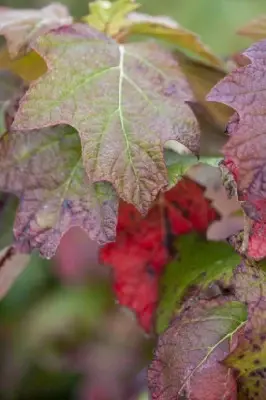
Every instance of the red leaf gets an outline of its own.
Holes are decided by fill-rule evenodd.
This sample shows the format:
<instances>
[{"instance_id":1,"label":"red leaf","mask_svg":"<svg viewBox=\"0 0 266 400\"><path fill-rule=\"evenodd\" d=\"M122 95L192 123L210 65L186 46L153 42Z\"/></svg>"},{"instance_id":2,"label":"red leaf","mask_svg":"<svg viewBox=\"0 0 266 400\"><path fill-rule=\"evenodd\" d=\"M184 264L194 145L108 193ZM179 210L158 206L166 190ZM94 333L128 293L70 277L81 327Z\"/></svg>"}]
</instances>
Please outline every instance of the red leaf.
<instances>
[{"instance_id":1,"label":"red leaf","mask_svg":"<svg viewBox=\"0 0 266 400\"><path fill-rule=\"evenodd\" d=\"M101 251L101 258L103 263L113 266L114 276L114 286L116 295L120 304L129 307L135 311L140 324L148 332L152 329L153 317L157 304L159 280L165 266L170 261L174 254L172 246L174 237L195 230L199 232L205 232L210 223L218 217L216 212L211 207L208 200L203 197L204 189L188 178L184 178L171 190L159 196L155 204L144 219L132 205L120 203L116 242L107 244Z\"/></svg>"},{"instance_id":2,"label":"red leaf","mask_svg":"<svg viewBox=\"0 0 266 400\"><path fill-rule=\"evenodd\" d=\"M253 220L251 229L251 233L249 237L248 248L248 256L256 260L260 260L266 256L266 243L265 239L266 235L266 225L264 216L266 207L266 200L264 199L252 198L252 195L239 194L239 200L249 202L242 208L249 207L249 209L245 210L248 214ZM224 163L228 169L232 174L237 184L239 175L238 169L236 165L233 161L229 159L225 159Z\"/></svg>"}]
</instances>

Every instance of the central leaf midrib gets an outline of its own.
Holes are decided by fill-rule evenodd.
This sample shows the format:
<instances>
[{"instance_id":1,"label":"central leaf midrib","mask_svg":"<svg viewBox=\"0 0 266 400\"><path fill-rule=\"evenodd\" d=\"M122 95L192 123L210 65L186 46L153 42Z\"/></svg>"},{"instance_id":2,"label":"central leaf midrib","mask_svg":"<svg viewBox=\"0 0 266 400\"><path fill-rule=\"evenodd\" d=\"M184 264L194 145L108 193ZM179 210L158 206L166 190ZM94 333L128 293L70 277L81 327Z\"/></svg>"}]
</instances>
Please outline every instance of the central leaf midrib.
<instances>
[{"instance_id":1,"label":"central leaf midrib","mask_svg":"<svg viewBox=\"0 0 266 400\"><path fill-rule=\"evenodd\" d=\"M242 321L235 329L228 333L224 335L223 336L215 345L211 346L209 351L207 353L202 359L192 370L184 379L184 381L179 390L178 389L178 394L180 394L183 390L185 386L188 381L203 364L203 363L207 361L207 360L216 348L226 340L232 338L234 334L246 324L246 321Z\"/></svg>"},{"instance_id":2,"label":"central leaf midrib","mask_svg":"<svg viewBox=\"0 0 266 400\"><path fill-rule=\"evenodd\" d=\"M121 127L125 139L126 145L126 149L129 160L134 174L137 179L139 180L139 178L136 170L135 169L132 157L130 146L130 142L128 139L128 135L124 124L124 120L122 108L122 92L123 88L124 68L124 48L123 46L119 46L120 55L119 72L120 70L119 79L118 102L118 110Z\"/></svg>"}]
</instances>

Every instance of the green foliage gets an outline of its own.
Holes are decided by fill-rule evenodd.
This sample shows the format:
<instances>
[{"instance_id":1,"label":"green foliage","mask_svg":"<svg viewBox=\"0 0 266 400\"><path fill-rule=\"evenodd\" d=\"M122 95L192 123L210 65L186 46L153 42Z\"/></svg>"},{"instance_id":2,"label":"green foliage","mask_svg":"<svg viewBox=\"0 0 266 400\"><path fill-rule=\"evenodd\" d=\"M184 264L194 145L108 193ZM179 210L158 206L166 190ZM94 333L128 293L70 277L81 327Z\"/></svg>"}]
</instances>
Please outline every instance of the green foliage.
<instances>
[{"instance_id":1,"label":"green foliage","mask_svg":"<svg viewBox=\"0 0 266 400\"><path fill-rule=\"evenodd\" d=\"M89 3L89 15L82 19L92 27L109 35L114 36L119 33L120 30L128 25L127 16L129 13L134 11L140 6L135 1L123 0L119 0L112 3L111 1L107 0L96 0L96 1Z\"/></svg>"},{"instance_id":2,"label":"green foliage","mask_svg":"<svg viewBox=\"0 0 266 400\"><path fill-rule=\"evenodd\" d=\"M160 302L157 313L157 331L161 334L168 326L170 321L179 311L182 304L182 297L189 291L190 287L197 288L196 292L200 293L202 289L206 288L214 281L221 279L226 282L230 280L235 265L239 262L240 258L228 244L219 242L211 242L197 235L189 234L179 238L177 247L178 253L177 260L172 262L167 268L161 281L162 288L161 291Z\"/></svg>"}]
</instances>

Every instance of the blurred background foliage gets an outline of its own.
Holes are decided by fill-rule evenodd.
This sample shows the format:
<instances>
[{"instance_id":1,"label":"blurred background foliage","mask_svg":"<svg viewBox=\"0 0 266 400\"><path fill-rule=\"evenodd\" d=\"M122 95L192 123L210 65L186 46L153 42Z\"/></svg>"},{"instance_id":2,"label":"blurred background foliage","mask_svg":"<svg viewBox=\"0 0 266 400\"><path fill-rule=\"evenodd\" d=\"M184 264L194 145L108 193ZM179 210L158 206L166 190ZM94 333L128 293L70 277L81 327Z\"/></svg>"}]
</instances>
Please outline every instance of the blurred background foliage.
<instances>
[{"instance_id":1,"label":"blurred background foliage","mask_svg":"<svg viewBox=\"0 0 266 400\"><path fill-rule=\"evenodd\" d=\"M199 34L204 42L210 46L218 54L225 56L229 53L243 49L250 43L247 39L239 37L235 34L236 29L240 27L255 17L259 16L262 13L266 13L266 0L166 0L162 1L156 0L140 0L138 1L142 6L141 11L147 13L154 15L158 14L170 16L178 21L182 25L191 30ZM88 0L62 0L61 3L67 5L71 11L73 16L78 17L88 14ZM50 3L50 0L1 0L0 4L15 7L41 7Z\"/></svg>"},{"instance_id":2,"label":"blurred background foliage","mask_svg":"<svg viewBox=\"0 0 266 400\"><path fill-rule=\"evenodd\" d=\"M64 238L53 261L44 261L35 254L29 265L19 277L7 295L0 303L0 399L15 400L67 399L92 400L148 399L145 390L145 366L150 358L153 340L144 337L130 312L123 310L118 310L111 292L111 271L98 265L97 258L97 248L80 230L72 230ZM194 31L219 55L225 56L243 49L249 45L249 40L235 34L236 29L260 14L266 13L266 0L141 0L143 7L141 11L152 14L169 15L185 27ZM88 0L63 0L76 18L88 13ZM42 0L1 0L1 5L12 7L41 7L50 2Z\"/></svg>"}]
</instances>

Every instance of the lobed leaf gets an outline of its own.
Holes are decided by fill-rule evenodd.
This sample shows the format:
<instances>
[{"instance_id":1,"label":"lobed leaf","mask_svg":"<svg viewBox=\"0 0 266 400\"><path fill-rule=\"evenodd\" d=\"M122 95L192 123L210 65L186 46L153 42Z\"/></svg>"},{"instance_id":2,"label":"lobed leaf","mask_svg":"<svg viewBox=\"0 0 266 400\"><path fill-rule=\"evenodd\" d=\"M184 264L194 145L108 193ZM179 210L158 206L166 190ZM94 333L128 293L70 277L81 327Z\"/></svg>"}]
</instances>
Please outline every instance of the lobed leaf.
<instances>
[{"instance_id":1,"label":"lobed leaf","mask_svg":"<svg viewBox=\"0 0 266 400\"><path fill-rule=\"evenodd\" d=\"M129 13L135 10L140 6L133 0L117 0L113 2L106 0L97 0L89 3L89 7L90 15L83 17L83 21L87 22L90 26L111 36L115 36L120 30L129 24L126 18Z\"/></svg>"},{"instance_id":2,"label":"lobed leaf","mask_svg":"<svg viewBox=\"0 0 266 400\"><path fill-rule=\"evenodd\" d=\"M184 235L179 237L176 248L179 256L177 260L172 261L166 268L161 281L161 289L160 300L157 312L157 330L160 334L168 327L169 323L173 317L180 309L183 297L190 288L196 286L199 292L216 280L222 279L228 282L232 276L234 267L239 263L239 257L228 244L221 242L211 242L206 240L195 234Z\"/></svg>"},{"instance_id":3,"label":"lobed leaf","mask_svg":"<svg viewBox=\"0 0 266 400\"><path fill-rule=\"evenodd\" d=\"M265 378L266 364L266 305L265 297L266 293L266 276L264 271L256 267L251 267L247 264L242 262L235 271L232 283L234 284L236 298L248 305L248 319L244 331L237 339L235 347L231 353L226 357L223 363L229 367L234 368L238 376L238 383L240 395L245 399L250 400L254 399L263 400L266 394Z\"/></svg>"},{"instance_id":4,"label":"lobed leaf","mask_svg":"<svg viewBox=\"0 0 266 400\"><path fill-rule=\"evenodd\" d=\"M192 111L185 102L193 97L183 74L180 70L177 62L170 52L154 44L130 44L122 46L86 25L78 24L48 33L38 39L33 48L44 57L50 70L35 83L31 87L24 97L15 119L14 128L19 130L39 128L64 123L71 125L78 130L81 138L83 161L90 182L105 180L111 182L122 199L135 205L144 214L161 189L166 189L168 184L167 173L163 157L163 145L168 140L176 140L196 154L199 149L199 128Z\"/></svg>"},{"instance_id":5,"label":"lobed leaf","mask_svg":"<svg viewBox=\"0 0 266 400\"><path fill-rule=\"evenodd\" d=\"M14 226L15 239L22 248L38 248L41 254L47 258L53 256L63 234L72 226L81 226L89 235L91 239L96 240L101 244L114 239L117 210L117 201L113 190L108 183L89 184L82 165L80 144L77 132L73 128L62 126L51 129L45 129L33 132L15 132L4 136L0 143L0 189L17 195L21 199Z\"/></svg>"},{"instance_id":6,"label":"lobed leaf","mask_svg":"<svg viewBox=\"0 0 266 400\"><path fill-rule=\"evenodd\" d=\"M14 58L20 54L27 52L30 47L31 42L35 40L38 36L51 29L57 28L63 25L68 25L72 23L72 19L69 15L67 8L61 4L57 3L53 3L39 10L31 9L22 9L0 8L0 35L5 36L11 58Z\"/></svg>"},{"instance_id":7,"label":"lobed leaf","mask_svg":"<svg viewBox=\"0 0 266 400\"><path fill-rule=\"evenodd\" d=\"M201 300L193 307L186 310L172 322L170 326L159 338L154 359L148 371L148 384L153 400L173 400L184 398L190 400L215 400L219 399L236 400L236 383L231 370L219 363L230 350L230 341L235 333L242 327L246 320L246 310L244 305L238 302L218 299L209 301Z\"/></svg>"},{"instance_id":8,"label":"lobed leaf","mask_svg":"<svg viewBox=\"0 0 266 400\"><path fill-rule=\"evenodd\" d=\"M200 39L196 34L179 25L176 21L168 17L162 16L152 16L147 14L137 13L131 13L128 17L129 21L131 21L131 25L127 29L127 34L130 35L135 34L148 36L164 40L174 44L190 52L208 62L208 64L219 66L223 66L222 60L211 52L211 51Z\"/></svg>"},{"instance_id":9,"label":"lobed leaf","mask_svg":"<svg viewBox=\"0 0 266 400\"><path fill-rule=\"evenodd\" d=\"M228 105L235 109L236 113L231 119L227 128L229 139L223 150L226 159L226 163L232 165L237 174L234 178L237 182L238 195L245 212L255 223L254 228L257 233L256 245L261 242L259 236L262 240L265 229L266 216L265 211L265 199L266 195L264 182L265 180L265 131L264 127L265 123L266 105L265 98L266 83L265 54L266 41L262 41L250 47L244 54L247 57L251 60L251 64L233 71L216 86L212 90L208 96L209 101L219 101ZM253 254L257 259L264 255L260 253L256 255L253 251Z\"/></svg>"}]
</instances>

